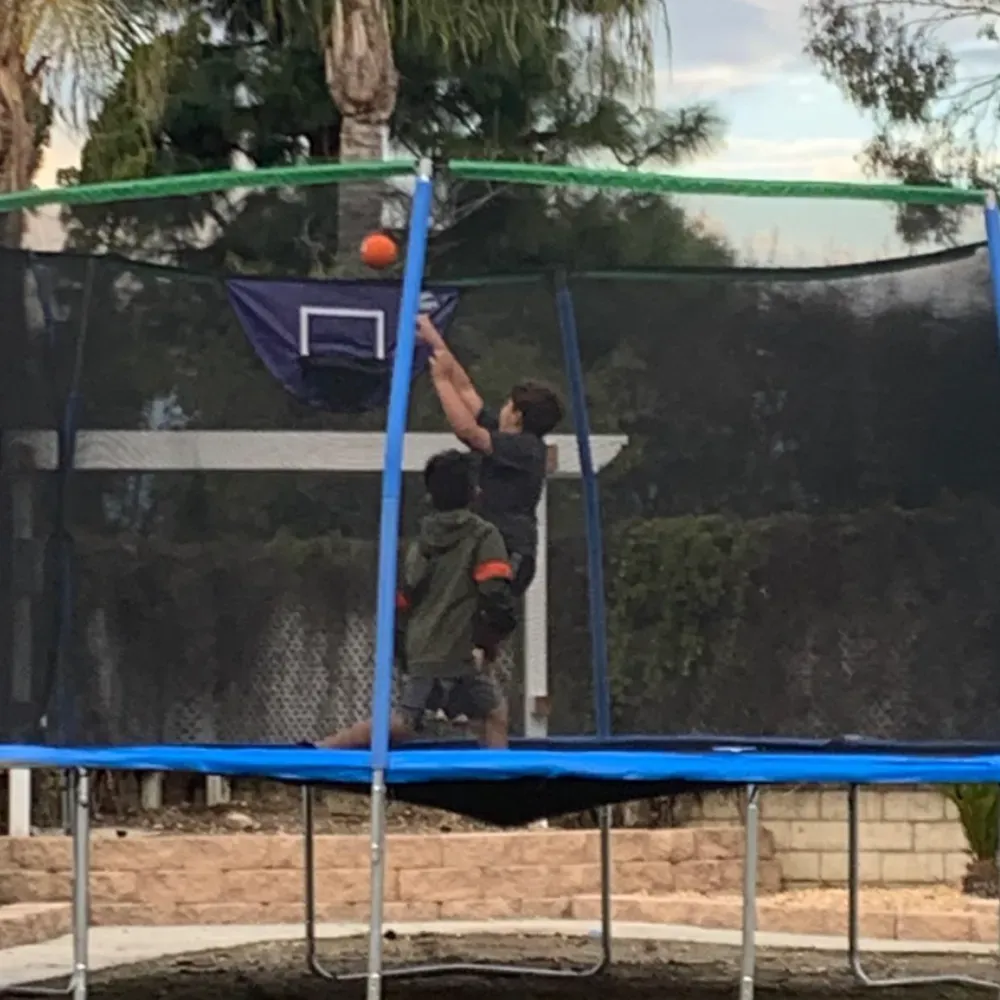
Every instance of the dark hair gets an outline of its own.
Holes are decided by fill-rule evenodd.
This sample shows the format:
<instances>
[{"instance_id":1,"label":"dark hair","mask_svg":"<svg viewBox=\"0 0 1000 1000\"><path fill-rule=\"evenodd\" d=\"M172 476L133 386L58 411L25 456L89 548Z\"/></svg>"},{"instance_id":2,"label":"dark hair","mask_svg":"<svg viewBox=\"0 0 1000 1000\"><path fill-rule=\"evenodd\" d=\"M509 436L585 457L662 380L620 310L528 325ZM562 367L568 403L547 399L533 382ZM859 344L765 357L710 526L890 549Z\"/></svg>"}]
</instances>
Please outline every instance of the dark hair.
<instances>
[{"instance_id":1,"label":"dark hair","mask_svg":"<svg viewBox=\"0 0 1000 1000\"><path fill-rule=\"evenodd\" d=\"M521 414L523 431L543 438L556 427L563 417L563 403L557 391L552 387L540 381L526 380L515 385L511 391L510 398L515 409Z\"/></svg>"},{"instance_id":2,"label":"dark hair","mask_svg":"<svg viewBox=\"0 0 1000 1000\"><path fill-rule=\"evenodd\" d=\"M474 496L474 483L472 455L453 449L431 456L424 469L424 482L433 507L440 512L469 508Z\"/></svg>"}]
</instances>

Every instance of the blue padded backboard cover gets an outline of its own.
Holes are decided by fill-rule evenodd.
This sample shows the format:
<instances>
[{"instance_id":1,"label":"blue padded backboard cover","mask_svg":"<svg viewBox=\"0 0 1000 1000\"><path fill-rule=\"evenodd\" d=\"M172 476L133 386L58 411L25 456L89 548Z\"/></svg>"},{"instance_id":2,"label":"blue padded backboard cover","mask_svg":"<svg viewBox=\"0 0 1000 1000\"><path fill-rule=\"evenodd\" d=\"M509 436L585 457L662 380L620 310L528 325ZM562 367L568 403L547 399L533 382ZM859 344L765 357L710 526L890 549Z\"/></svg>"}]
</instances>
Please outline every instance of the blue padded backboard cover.
<instances>
[{"instance_id":1,"label":"blue padded backboard cover","mask_svg":"<svg viewBox=\"0 0 1000 1000\"><path fill-rule=\"evenodd\" d=\"M395 281L231 279L226 283L230 302L253 349L275 379L300 401L336 412L364 412L386 404L395 349L401 283ZM458 305L459 291L453 288L429 286L422 292L421 311L429 316L444 335ZM427 368L428 350L418 342L414 360L414 378Z\"/></svg>"}]
</instances>

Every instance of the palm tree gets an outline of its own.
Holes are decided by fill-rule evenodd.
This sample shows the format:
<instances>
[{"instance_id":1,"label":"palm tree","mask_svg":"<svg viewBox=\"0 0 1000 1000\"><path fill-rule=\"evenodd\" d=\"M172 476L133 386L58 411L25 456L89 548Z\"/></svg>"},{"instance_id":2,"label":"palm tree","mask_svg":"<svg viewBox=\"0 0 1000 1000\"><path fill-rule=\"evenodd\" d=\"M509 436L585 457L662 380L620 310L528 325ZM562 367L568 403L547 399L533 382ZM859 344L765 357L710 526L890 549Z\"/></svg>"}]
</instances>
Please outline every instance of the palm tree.
<instances>
[{"instance_id":1,"label":"palm tree","mask_svg":"<svg viewBox=\"0 0 1000 1000\"><path fill-rule=\"evenodd\" d=\"M121 70L137 46L157 36L162 17L170 13L170 0L1 0L0 5L0 193L29 188L39 163L54 108L75 123L85 120ZM156 104L162 91L156 59L149 59L148 72L138 79L136 99L142 105ZM18 245L22 231L22 216L12 212L3 222L0 238L6 245Z\"/></svg>"},{"instance_id":2,"label":"palm tree","mask_svg":"<svg viewBox=\"0 0 1000 1000\"><path fill-rule=\"evenodd\" d=\"M615 88L628 87L638 99L650 95L653 81L653 52L658 16L664 9L664 0L264 0L270 18L289 21L308 9L321 39L330 94L341 114L340 157L343 162L382 159L386 147L389 122L395 107L399 82L393 47L395 37L417 37L430 47L437 46L456 62L471 63L503 45L515 56L521 46L545 45L554 30L571 29L579 35L583 66L594 75L595 88L602 86L609 71ZM340 246L352 246L379 224L382 200L378 192L369 186L353 189L340 198Z\"/></svg>"},{"instance_id":3,"label":"palm tree","mask_svg":"<svg viewBox=\"0 0 1000 1000\"><path fill-rule=\"evenodd\" d=\"M398 83L392 43L396 34L414 34L426 42L437 43L457 59L470 63L499 45L508 47L515 56L520 45L544 42L554 28L575 27L598 63L607 55L625 56L631 83L647 89L652 80L655 15L662 8L661 0L507 0L503 3L488 0L350 0L319 0L314 11L322 15L329 7L329 18L322 26L327 78L332 97L344 118L341 137L341 159L348 161L382 157L387 126L395 105Z\"/></svg>"}]
</instances>

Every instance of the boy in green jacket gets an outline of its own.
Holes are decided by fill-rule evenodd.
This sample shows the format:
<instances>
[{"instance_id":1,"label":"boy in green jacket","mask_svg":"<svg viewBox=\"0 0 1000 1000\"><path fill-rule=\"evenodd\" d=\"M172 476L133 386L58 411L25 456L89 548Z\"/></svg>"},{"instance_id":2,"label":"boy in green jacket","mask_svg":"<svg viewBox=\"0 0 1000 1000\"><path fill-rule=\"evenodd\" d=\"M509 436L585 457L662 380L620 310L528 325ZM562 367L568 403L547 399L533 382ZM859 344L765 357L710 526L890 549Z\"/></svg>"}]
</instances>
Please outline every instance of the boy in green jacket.
<instances>
[{"instance_id":1,"label":"boy in green jacket","mask_svg":"<svg viewBox=\"0 0 1000 1000\"><path fill-rule=\"evenodd\" d=\"M508 736L507 701L491 676L482 670L473 650L484 649L489 659L500 641L513 633L516 623L512 586L513 574L505 544L497 528L470 510L475 494L473 457L456 449L433 456L424 470L424 480L433 511L422 520L419 537L407 554L401 587L397 596L397 652L405 662L406 676L401 702L391 719L391 739L399 743L419 734L426 713L442 712L451 720L464 716L482 730L482 744L492 748L506 748ZM368 748L371 738L371 723L368 719L328 738L317 745L328 748Z\"/></svg>"}]
</instances>

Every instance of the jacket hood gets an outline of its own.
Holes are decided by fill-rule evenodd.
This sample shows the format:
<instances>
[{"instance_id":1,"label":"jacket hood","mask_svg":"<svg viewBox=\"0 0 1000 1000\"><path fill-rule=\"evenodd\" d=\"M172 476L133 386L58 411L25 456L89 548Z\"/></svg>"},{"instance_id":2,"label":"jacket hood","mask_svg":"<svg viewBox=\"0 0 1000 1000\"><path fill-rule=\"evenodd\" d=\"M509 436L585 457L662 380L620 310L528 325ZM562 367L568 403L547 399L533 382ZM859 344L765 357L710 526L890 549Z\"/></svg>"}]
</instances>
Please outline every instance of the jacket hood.
<instances>
[{"instance_id":1,"label":"jacket hood","mask_svg":"<svg viewBox=\"0 0 1000 1000\"><path fill-rule=\"evenodd\" d=\"M419 541L421 550L427 555L439 554L451 550L479 533L482 529L483 523L479 517L468 509L458 511L436 512L425 517L421 523Z\"/></svg>"}]
</instances>

